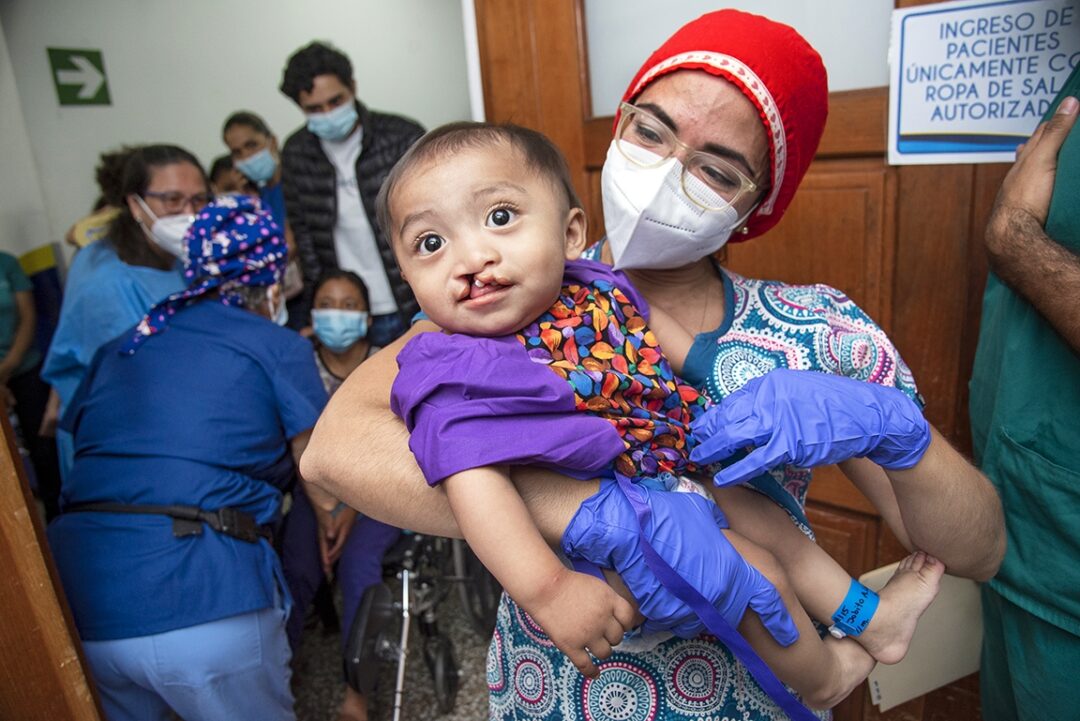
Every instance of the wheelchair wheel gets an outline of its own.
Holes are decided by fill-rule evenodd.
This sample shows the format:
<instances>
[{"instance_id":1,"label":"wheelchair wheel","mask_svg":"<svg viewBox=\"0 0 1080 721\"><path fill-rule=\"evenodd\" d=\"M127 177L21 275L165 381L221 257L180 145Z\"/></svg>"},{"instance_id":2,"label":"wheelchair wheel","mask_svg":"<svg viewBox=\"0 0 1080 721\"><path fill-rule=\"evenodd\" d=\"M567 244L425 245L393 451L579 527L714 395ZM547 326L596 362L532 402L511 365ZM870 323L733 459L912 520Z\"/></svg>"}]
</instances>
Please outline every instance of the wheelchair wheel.
<instances>
[{"instance_id":1,"label":"wheelchair wheel","mask_svg":"<svg viewBox=\"0 0 1080 721\"><path fill-rule=\"evenodd\" d=\"M459 673L451 642L446 636L438 635L426 639L424 646L424 656L432 676L436 701L440 714L448 714L454 709L459 685Z\"/></svg>"},{"instance_id":2,"label":"wheelchair wheel","mask_svg":"<svg viewBox=\"0 0 1080 721\"><path fill-rule=\"evenodd\" d=\"M385 583L379 583L367 589L362 599L349 632L344 655L346 681L354 690L365 696L371 696L374 691L379 674L379 667L384 661L395 660L400 653L400 608L390 587Z\"/></svg>"},{"instance_id":3,"label":"wheelchair wheel","mask_svg":"<svg viewBox=\"0 0 1080 721\"><path fill-rule=\"evenodd\" d=\"M463 541L454 539L453 554L455 575L463 580L459 585L460 600L473 628L482 638L489 639L494 631L502 589L498 582Z\"/></svg>"}]
</instances>

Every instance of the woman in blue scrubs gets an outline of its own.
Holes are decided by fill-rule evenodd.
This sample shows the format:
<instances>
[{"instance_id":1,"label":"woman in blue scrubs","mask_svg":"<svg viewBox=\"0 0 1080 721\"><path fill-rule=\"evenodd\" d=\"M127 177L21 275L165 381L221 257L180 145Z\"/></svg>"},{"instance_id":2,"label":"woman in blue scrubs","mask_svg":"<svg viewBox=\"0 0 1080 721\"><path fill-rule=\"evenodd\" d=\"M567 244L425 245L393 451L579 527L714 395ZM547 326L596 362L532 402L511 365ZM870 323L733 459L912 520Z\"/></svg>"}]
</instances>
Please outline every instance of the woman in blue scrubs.
<instances>
[{"instance_id":1,"label":"woman in blue scrubs","mask_svg":"<svg viewBox=\"0 0 1080 721\"><path fill-rule=\"evenodd\" d=\"M184 272L189 288L156 304L139 324L100 348L61 422L75 438L75 463L62 491L62 515L49 526L49 540L106 712L111 721L169 719L172 711L187 719L294 719L285 623L288 605L279 561L268 533L279 518L282 492L295 479L295 462L327 398L306 339L280 326L283 307L280 278L286 262L285 245L277 225L243 196L228 196L200 211L185 238L190 258Z\"/></svg>"},{"instance_id":2,"label":"woman in blue scrubs","mask_svg":"<svg viewBox=\"0 0 1080 721\"><path fill-rule=\"evenodd\" d=\"M121 187L124 204L103 238L77 252L67 277L59 321L41 375L59 396L59 415L64 412L98 348L137 322L152 304L185 287L180 260L183 235L192 218L210 199L208 182L199 161L188 151L173 145L151 145L135 149L125 163ZM71 438L59 429L57 439L62 475L69 473L72 457Z\"/></svg>"}]
</instances>

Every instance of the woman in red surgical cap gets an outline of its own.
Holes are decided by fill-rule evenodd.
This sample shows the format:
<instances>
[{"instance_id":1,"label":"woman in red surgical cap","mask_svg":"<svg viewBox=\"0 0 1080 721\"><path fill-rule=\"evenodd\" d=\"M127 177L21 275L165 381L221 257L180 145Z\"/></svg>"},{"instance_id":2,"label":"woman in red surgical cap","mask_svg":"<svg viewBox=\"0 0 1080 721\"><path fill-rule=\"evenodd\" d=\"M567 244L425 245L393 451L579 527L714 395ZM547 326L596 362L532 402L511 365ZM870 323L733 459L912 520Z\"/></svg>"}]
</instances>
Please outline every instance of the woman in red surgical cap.
<instances>
[{"instance_id":1,"label":"woman in red surgical cap","mask_svg":"<svg viewBox=\"0 0 1080 721\"><path fill-rule=\"evenodd\" d=\"M593 256L625 271L652 307L660 307L674 322L653 328L667 355L685 378L717 403L693 428L701 443L694 461L733 460L716 477L717 484L747 483L776 501L804 531L810 532L803 508L813 466L837 463L878 508L901 542L940 558L951 573L981 579L994 575L1005 547L1000 505L989 483L910 408L919 398L911 373L884 332L842 292L822 285L797 286L745 278L721 268L712 257L725 243L751 240L774 226L786 210L817 149L827 114L827 78L819 54L792 28L757 15L721 9L684 25L644 62L624 96L601 178L607 238L592 249ZM652 636L625 641L594 666L575 667L524 612L504 596L487 664L492 719L536 718L592 721L719 718L776 719L788 717L728 648L710 636L692 639ZM459 536L442 493L430 490L408 452L406 432L388 410L389 390L395 371L396 344L352 375L327 408L302 463L303 475L379 520L428 532ZM512 475L537 524L552 544L559 542L581 503L596 494L597 484L566 479L541 469L517 468ZM710 564L710 551L687 539L684 551ZM375 452L408 459L392 465L368 463ZM412 333L435 327L418 322ZM740 627L758 620L748 613Z\"/></svg>"}]
</instances>

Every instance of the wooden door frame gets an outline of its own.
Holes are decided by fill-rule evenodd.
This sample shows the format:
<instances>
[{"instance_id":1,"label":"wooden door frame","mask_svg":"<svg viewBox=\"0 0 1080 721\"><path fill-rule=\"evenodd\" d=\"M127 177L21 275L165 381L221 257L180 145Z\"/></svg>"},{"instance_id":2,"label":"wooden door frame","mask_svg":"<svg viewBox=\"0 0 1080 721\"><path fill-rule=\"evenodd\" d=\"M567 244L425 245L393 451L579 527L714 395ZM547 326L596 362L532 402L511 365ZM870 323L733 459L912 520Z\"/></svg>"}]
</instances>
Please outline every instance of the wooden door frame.
<instances>
[{"instance_id":1,"label":"wooden door frame","mask_svg":"<svg viewBox=\"0 0 1080 721\"><path fill-rule=\"evenodd\" d=\"M98 721L103 718L96 689L90 678L72 614L63 595L61 583L45 539L44 526L28 484L4 404L0 402L0 564L5 570L5 577L0 587L0 605L4 614L0 631L0 717L32 721L59 719L74 721Z\"/></svg>"}]
</instances>

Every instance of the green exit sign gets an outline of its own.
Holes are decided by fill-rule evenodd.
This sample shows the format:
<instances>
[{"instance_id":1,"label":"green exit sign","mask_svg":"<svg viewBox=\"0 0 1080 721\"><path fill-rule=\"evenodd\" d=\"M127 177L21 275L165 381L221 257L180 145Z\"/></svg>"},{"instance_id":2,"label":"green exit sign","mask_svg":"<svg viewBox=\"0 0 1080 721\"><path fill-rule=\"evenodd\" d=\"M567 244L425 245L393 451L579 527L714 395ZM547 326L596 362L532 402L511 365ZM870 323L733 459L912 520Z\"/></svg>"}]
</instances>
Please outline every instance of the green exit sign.
<instances>
[{"instance_id":1,"label":"green exit sign","mask_svg":"<svg viewBox=\"0 0 1080 721\"><path fill-rule=\"evenodd\" d=\"M54 83L60 105L107 105L111 104L102 51L87 49L47 48Z\"/></svg>"}]
</instances>

